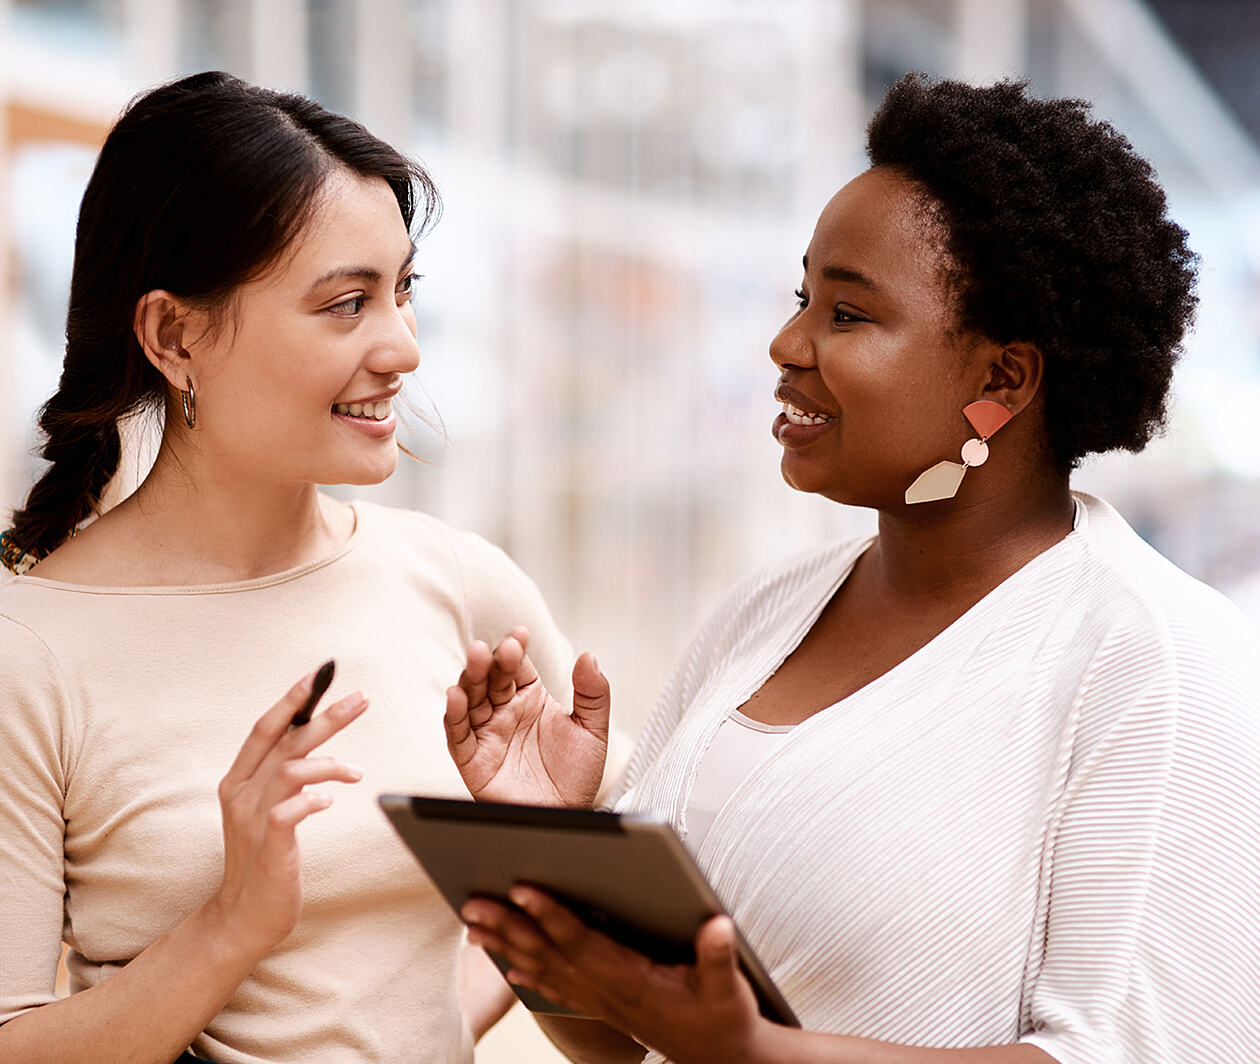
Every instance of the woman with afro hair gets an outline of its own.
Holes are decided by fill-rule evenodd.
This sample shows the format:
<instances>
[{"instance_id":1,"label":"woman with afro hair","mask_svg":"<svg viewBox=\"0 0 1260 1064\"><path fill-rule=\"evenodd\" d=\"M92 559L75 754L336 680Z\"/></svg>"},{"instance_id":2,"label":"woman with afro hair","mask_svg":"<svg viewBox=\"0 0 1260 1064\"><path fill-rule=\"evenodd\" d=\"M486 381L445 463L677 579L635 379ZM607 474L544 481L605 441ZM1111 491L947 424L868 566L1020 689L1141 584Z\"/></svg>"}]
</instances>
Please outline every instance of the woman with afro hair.
<instances>
[{"instance_id":1,"label":"woman with afro hair","mask_svg":"<svg viewBox=\"0 0 1260 1064\"><path fill-rule=\"evenodd\" d=\"M1235 608L1148 548L1107 503L1070 490L1070 472L1088 453L1141 449L1162 425L1174 362L1194 309L1195 261L1148 164L1079 100L1036 100L1016 81L981 88L909 74L891 88L869 127L870 166L826 204L806 251L797 308L770 345L782 408L773 428L791 487L878 511L878 535L785 559L735 589L691 645L649 722L613 806L668 816L802 1023L799 1030L764 1020L734 961L732 920L717 916L698 932L695 965L660 966L602 936L535 889L516 888L516 912L482 900L465 907L473 941L507 954L514 981L602 1022L546 1019L549 1032L576 1060L704 1062L831 1062L835 1064L1251 1064L1260 1059L1260 694L1258 639ZM492 737L549 708L517 638L470 651L468 671L448 694L448 741L474 795L537 800L497 771Z\"/></svg>"}]
</instances>

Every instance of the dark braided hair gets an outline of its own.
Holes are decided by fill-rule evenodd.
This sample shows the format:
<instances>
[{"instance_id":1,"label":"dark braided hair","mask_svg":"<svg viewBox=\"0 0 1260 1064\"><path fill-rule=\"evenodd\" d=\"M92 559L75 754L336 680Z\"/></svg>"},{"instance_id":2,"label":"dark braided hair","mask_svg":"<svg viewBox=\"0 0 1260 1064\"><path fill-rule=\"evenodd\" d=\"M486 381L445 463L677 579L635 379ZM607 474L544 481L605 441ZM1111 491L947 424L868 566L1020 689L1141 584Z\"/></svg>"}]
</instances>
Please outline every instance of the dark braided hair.
<instances>
[{"instance_id":1,"label":"dark braided hair","mask_svg":"<svg viewBox=\"0 0 1260 1064\"><path fill-rule=\"evenodd\" d=\"M1186 232L1167 218L1165 197L1150 166L1111 125L1091 118L1085 101L1066 99L1040 100L1027 95L1027 82L1008 81L984 88L910 73L892 85L868 127L868 153L873 165L893 168L923 188L940 207L948 236L945 251L957 268L952 278L961 328L1001 343L1020 339L1035 344L1045 356L1046 416L1050 450L1063 471L1075 467L1086 454L1117 449L1140 451L1163 424L1173 368L1194 313L1196 256L1188 249Z\"/></svg>"},{"instance_id":2,"label":"dark braided hair","mask_svg":"<svg viewBox=\"0 0 1260 1064\"><path fill-rule=\"evenodd\" d=\"M175 81L135 98L107 137L82 200L78 224L66 332L66 353L58 389L40 411L39 424L46 438L41 454L51 464L30 492L6 538L6 556L22 553L39 560L61 544L95 509L120 459L119 419L166 404L170 388L145 357L132 328L136 304L144 293L162 288L208 310L227 308L233 289L264 271L290 244L317 205L319 191L330 171L343 167L362 177L382 178L390 185L409 230L419 209L421 228L433 220L438 210L437 193L427 172L352 120L330 112L303 96L258 88L221 72L206 72Z\"/></svg>"}]
</instances>

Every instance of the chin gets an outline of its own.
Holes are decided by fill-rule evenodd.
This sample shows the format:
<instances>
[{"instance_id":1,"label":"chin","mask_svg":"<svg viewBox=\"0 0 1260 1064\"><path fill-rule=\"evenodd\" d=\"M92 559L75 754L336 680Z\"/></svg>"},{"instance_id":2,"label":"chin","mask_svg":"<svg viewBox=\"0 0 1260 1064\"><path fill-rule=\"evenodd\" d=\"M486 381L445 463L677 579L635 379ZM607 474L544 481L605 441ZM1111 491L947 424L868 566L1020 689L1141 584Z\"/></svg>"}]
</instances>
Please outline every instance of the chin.
<instances>
[{"instance_id":1,"label":"chin","mask_svg":"<svg viewBox=\"0 0 1260 1064\"><path fill-rule=\"evenodd\" d=\"M395 448L375 462L367 463L357 463L353 466L343 466L338 469L328 471L326 476L316 482L325 484L339 484L361 486L368 486L382 483L394 473L398 464L398 452Z\"/></svg>"},{"instance_id":2,"label":"chin","mask_svg":"<svg viewBox=\"0 0 1260 1064\"><path fill-rule=\"evenodd\" d=\"M785 454L781 466L781 474L786 484L795 490L804 493L817 495L839 504L863 507L877 506L871 499L871 492L862 490L862 485L846 483L837 483L836 478L813 475L817 470L794 468L789 454Z\"/></svg>"},{"instance_id":3,"label":"chin","mask_svg":"<svg viewBox=\"0 0 1260 1064\"><path fill-rule=\"evenodd\" d=\"M781 464L781 474L786 484L797 491L810 494L819 494L832 499L836 485L827 479L817 476L817 469L811 469L808 464L791 461L793 457L790 452L784 454Z\"/></svg>"}]
</instances>

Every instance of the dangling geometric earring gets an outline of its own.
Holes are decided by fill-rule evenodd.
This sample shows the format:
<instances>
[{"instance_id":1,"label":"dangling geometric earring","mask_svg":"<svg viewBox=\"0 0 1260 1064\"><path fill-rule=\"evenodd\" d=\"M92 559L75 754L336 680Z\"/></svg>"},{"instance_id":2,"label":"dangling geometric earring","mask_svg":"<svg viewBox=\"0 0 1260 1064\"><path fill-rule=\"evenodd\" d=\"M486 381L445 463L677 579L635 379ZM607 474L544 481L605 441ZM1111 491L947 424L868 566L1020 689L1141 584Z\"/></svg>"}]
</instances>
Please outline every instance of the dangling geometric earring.
<instances>
[{"instance_id":1,"label":"dangling geometric earring","mask_svg":"<svg viewBox=\"0 0 1260 1064\"><path fill-rule=\"evenodd\" d=\"M194 429L196 421L196 403L193 383L190 377L186 377L186 390L180 390L182 410L184 419L189 429Z\"/></svg>"},{"instance_id":2,"label":"dangling geometric earring","mask_svg":"<svg viewBox=\"0 0 1260 1064\"><path fill-rule=\"evenodd\" d=\"M1012 412L997 402L982 400L971 403L963 409L963 413L980 437L968 440L961 448L962 465L951 461L942 461L920 474L905 493L906 504L912 504L949 499L956 495L967 469L984 464L990 454L986 441L1012 418Z\"/></svg>"}]
</instances>

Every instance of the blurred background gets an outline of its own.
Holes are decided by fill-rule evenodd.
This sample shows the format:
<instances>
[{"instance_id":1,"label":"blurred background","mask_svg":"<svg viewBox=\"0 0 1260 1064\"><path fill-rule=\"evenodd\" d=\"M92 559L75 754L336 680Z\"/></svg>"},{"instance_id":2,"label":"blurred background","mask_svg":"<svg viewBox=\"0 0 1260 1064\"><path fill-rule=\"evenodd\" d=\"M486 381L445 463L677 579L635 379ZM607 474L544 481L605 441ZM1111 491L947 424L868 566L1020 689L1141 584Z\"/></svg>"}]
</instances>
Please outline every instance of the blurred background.
<instances>
[{"instance_id":1,"label":"blurred background","mask_svg":"<svg viewBox=\"0 0 1260 1064\"><path fill-rule=\"evenodd\" d=\"M909 68L985 82L1004 75L1030 76L1035 93L1085 97L1153 162L1202 262L1200 321L1178 375L1171 431L1142 455L1101 458L1077 473L1076 486L1107 496L1156 548L1260 617L1260 289L1260 5L1251 0L582 0L0 0L0 527L38 472L33 414L57 383L77 204L103 134L132 93L180 74L217 67L267 85L306 92L424 160L442 189L445 216L421 246L418 308L423 356L413 398L444 433L417 424L405 440L429 461L404 464L386 485L360 494L427 511L500 542L540 584L560 622L579 646L595 648L612 680L622 729L636 733L672 661L727 586L781 553L874 526L871 515L792 493L779 479L768 340L792 311L801 255L826 198L863 167L863 127L884 89ZM525 1019L515 1015L491 1035L479 1060L553 1060ZM140 439L113 492L131 491L144 470Z\"/></svg>"}]
</instances>

